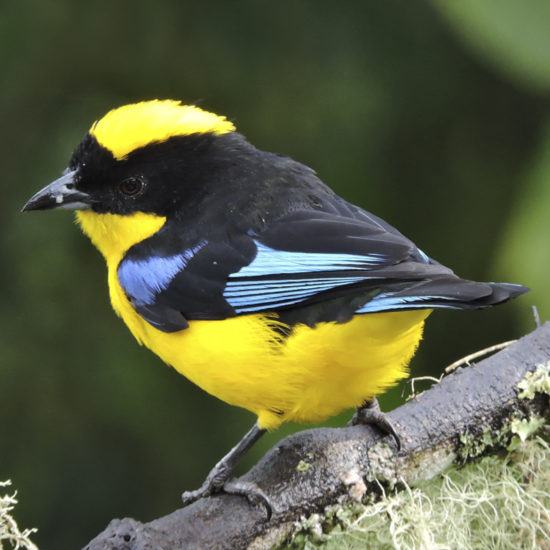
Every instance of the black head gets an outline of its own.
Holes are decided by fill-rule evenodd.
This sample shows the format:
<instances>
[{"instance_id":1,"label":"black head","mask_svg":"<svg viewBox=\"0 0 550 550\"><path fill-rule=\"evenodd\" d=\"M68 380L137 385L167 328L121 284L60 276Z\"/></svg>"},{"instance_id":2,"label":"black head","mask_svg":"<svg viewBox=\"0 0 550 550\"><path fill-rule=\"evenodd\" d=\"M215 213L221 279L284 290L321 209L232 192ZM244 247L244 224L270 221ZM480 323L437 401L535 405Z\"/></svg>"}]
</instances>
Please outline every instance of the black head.
<instances>
[{"instance_id":1,"label":"black head","mask_svg":"<svg viewBox=\"0 0 550 550\"><path fill-rule=\"evenodd\" d=\"M151 101L121 107L110 112L93 126L76 149L63 176L46 187L28 201L23 210L49 209L53 208L90 209L98 213L129 214L137 211L167 215L181 204L206 191L203 183L230 161L231 152L247 142L234 131L234 126L224 118L191 106L186 106L174 101Z\"/></svg>"}]
</instances>

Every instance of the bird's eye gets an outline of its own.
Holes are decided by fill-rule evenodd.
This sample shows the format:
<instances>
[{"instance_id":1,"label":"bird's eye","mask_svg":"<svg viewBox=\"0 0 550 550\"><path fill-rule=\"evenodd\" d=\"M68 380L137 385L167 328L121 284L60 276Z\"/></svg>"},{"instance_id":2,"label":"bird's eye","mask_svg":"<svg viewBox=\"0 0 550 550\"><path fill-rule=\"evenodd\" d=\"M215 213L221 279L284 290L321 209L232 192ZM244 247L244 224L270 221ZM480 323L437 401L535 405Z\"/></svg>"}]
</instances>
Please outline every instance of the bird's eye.
<instances>
[{"instance_id":1,"label":"bird's eye","mask_svg":"<svg viewBox=\"0 0 550 550\"><path fill-rule=\"evenodd\" d=\"M144 186L143 180L137 177L129 177L121 182L119 186L122 193L128 196L134 196L141 192Z\"/></svg>"}]
</instances>

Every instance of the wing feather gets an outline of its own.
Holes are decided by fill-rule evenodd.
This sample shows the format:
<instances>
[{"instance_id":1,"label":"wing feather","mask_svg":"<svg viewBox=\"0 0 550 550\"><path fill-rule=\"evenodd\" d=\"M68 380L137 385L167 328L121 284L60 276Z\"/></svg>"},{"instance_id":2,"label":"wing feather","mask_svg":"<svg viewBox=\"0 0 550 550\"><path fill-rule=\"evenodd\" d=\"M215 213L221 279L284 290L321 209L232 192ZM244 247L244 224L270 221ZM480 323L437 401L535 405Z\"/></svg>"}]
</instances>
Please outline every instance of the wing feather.
<instances>
[{"instance_id":1,"label":"wing feather","mask_svg":"<svg viewBox=\"0 0 550 550\"><path fill-rule=\"evenodd\" d=\"M347 213L296 210L271 223L265 229L207 234L200 239L190 238L180 226L167 224L158 234L132 248L119 265L118 276L121 285L137 312L156 328L168 332L186 328L188 319L221 319L254 312L281 312L294 322L310 322L302 319L301 310L313 324L321 320L345 320L356 314L434 307L459 309L484 307L524 292L524 287L494 283L478 283L458 278L451 270L432 260L399 232L375 216L350 206Z\"/></svg>"}]
</instances>

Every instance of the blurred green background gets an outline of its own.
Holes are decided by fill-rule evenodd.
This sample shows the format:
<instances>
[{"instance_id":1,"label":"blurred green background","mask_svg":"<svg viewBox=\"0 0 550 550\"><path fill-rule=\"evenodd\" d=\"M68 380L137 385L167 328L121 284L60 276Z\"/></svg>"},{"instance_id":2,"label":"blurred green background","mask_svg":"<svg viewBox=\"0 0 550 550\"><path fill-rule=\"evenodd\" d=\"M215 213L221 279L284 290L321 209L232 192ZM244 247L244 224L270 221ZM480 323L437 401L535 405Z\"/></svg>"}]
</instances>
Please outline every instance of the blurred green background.
<instances>
[{"instance_id":1,"label":"blurred green background","mask_svg":"<svg viewBox=\"0 0 550 550\"><path fill-rule=\"evenodd\" d=\"M289 155L315 168L322 179L342 195L385 218L418 243L429 254L469 279L518 281L533 288L531 295L493 310L463 313L437 312L429 319L423 344L412 365L413 375L439 374L445 365L472 351L519 335L534 328L530 307L536 303L544 320L550 314L548 220L550 213L550 4L544 1L472 0L426 2L384 1L117 1L21 0L0 5L0 162L2 167L0 233L0 479L11 478L19 491L18 522L40 528L35 540L44 549L80 548L114 517L129 516L148 521L179 507L181 491L197 487L209 469L250 426L254 418L203 393L138 345L109 307L103 260L73 223L71 212L19 214L20 207L29 196L61 173L76 145L93 122L112 107L141 99L178 98L228 116L255 146ZM298 427L288 426L268 436L252 451L241 471L253 464L275 442ZM383 408L392 408L401 401L402 385L381 399ZM346 414L331 423L343 424Z\"/></svg>"}]
</instances>

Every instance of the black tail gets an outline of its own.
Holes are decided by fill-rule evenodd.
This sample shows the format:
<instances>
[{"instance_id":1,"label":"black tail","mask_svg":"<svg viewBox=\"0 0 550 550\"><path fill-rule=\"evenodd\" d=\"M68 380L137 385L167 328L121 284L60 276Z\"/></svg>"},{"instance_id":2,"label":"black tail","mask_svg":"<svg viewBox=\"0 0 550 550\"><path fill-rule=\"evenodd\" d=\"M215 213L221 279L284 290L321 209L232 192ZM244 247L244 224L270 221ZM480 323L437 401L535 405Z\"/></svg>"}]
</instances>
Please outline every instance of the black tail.
<instances>
[{"instance_id":1,"label":"black tail","mask_svg":"<svg viewBox=\"0 0 550 550\"><path fill-rule=\"evenodd\" d=\"M466 280L453 276L445 277L405 284L401 283L377 295L358 309L355 313L368 313L386 311L396 311L414 309L479 309L499 304L530 291L526 286L506 283L485 283Z\"/></svg>"}]
</instances>

